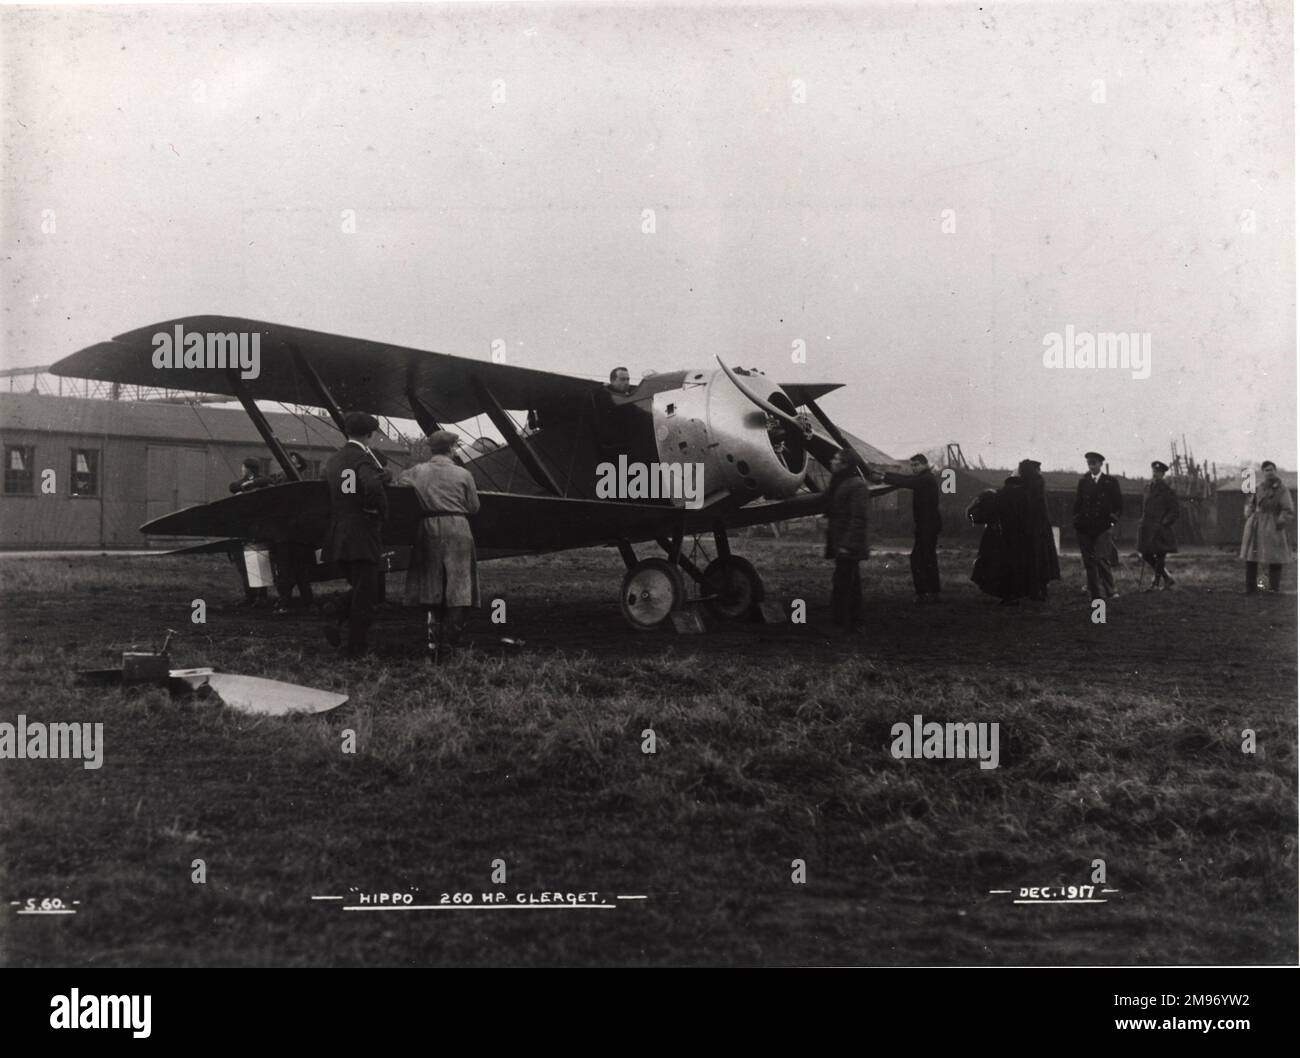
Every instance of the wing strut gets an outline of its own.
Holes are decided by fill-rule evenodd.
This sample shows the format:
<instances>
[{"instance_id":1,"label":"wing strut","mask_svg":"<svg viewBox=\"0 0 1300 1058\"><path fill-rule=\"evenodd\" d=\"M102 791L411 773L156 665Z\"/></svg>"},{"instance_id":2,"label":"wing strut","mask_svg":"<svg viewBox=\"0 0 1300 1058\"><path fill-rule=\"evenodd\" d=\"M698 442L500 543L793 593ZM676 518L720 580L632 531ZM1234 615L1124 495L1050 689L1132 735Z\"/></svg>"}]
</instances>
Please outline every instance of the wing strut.
<instances>
[{"instance_id":1,"label":"wing strut","mask_svg":"<svg viewBox=\"0 0 1300 1058\"><path fill-rule=\"evenodd\" d=\"M288 481L302 481L301 474L289 459L286 451L271 427L264 414L249 395L236 367L228 370L227 377L234 393L284 472Z\"/></svg>"},{"instance_id":2,"label":"wing strut","mask_svg":"<svg viewBox=\"0 0 1300 1058\"><path fill-rule=\"evenodd\" d=\"M340 432L345 432L343 414L341 408L320 377L314 367L295 343L290 343L293 358Z\"/></svg>"},{"instance_id":3,"label":"wing strut","mask_svg":"<svg viewBox=\"0 0 1300 1058\"><path fill-rule=\"evenodd\" d=\"M419 397L412 389L408 389L406 395L414 418L427 436L442 429L433 412Z\"/></svg>"},{"instance_id":4,"label":"wing strut","mask_svg":"<svg viewBox=\"0 0 1300 1058\"><path fill-rule=\"evenodd\" d=\"M486 415L506 439L509 445L536 483L552 495L562 496L563 492L526 440L520 435L511 419L485 384L476 377L472 377L473 386L486 406Z\"/></svg>"}]
</instances>

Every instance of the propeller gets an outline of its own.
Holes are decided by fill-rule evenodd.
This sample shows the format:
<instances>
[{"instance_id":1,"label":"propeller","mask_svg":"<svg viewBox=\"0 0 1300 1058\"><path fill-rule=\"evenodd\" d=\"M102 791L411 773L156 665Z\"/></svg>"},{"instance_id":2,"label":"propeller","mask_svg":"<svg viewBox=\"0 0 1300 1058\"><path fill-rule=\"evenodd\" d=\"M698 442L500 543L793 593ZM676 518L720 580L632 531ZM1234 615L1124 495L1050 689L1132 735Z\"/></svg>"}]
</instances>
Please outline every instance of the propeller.
<instances>
[{"instance_id":1,"label":"propeller","mask_svg":"<svg viewBox=\"0 0 1300 1058\"><path fill-rule=\"evenodd\" d=\"M832 455L842 451L850 461L856 464L861 475L865 477L867 463L848 440L812 399L805 401L806 405L829 435L834 444L808 432L806 421L780 409L749 387L734 370L728 367L719 354L716 359L729 380L757 407L769 415L799 430L806 435L808 448L819 462L828 469Z\"/></svg>"}]
</instances>

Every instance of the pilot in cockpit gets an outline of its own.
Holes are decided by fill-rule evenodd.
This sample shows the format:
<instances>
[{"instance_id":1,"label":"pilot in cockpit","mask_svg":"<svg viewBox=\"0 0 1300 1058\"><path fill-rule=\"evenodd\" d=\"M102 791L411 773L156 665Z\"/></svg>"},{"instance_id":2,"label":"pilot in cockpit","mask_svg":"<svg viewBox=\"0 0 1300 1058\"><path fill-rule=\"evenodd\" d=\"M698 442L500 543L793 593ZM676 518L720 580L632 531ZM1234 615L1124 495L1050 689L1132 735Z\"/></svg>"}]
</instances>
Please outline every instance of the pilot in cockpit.
<instances>
[{"instance_id":1,"label":"pilot in cockpit","mask_svg":"<svg viewBox=\"0 0 1300 1058\"><path fill-rule=\"evenodd\" d=\"M632 391L633 387L630 380L630 373L628 368L620 366L612 370L610 374L610 380L606 387L614 396L626 396Z\"/></svg>"}]
</instances>

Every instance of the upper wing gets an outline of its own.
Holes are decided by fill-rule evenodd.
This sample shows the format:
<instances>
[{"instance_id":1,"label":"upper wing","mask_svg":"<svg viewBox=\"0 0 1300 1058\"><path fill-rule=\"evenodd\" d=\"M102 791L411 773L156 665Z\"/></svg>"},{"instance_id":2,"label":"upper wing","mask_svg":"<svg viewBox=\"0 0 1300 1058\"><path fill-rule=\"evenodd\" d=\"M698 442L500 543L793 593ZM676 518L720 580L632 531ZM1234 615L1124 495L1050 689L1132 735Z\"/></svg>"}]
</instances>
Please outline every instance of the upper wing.
<instances>
[{"instance_id":1,"label":"upper wing","mask_svg":"<svg viewBox=\"0 0 1300 1058\"><path fill-rule=\"evenodd\" d=\"M184 335L233 334L260 335L259 375L242 380L242 387L253 399L322 407L320 396L292 353L300 351L342 408L401 418L417 418L407 394L413 391L440 422L458 422L488 411L487 401L476 381L486 386L504 409L531 409L560 413L583 406L601 386L598 382L555 373L487 362L253 320L222 316L191 316L130 331L72 354L50 368L56 375L230 395L236 394L228 371L218 367L162 368L154 367L155 334L175 335L178 326Z\"/></svg>"}]
</instances>

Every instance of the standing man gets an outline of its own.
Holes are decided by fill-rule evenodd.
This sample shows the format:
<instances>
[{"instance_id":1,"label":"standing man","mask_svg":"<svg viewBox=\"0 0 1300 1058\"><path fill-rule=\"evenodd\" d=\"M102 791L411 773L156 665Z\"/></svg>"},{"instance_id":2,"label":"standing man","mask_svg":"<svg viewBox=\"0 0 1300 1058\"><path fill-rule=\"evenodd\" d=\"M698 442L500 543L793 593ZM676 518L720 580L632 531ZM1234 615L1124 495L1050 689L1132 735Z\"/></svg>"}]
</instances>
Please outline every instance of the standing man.
<instances>
[{"instance_id":1,"label":"standing man","mask_svg":"<svg viewBox=\"0 0 1300 1058\"><path fill-rule=\"evenodd\" d=\"M1178 551L1173 527L1180 516L1180 506L1176 493L1164 479L1169 467L1161 461L1152 461L1152 479L1144 491L1142 516L1138 532L1138 550L1142 558L1154 570L1154 579L1147 592L1175 587L1175 582L1165 568L1166 554Z\"/></svg>"},{"instance_id":2,"label":"standing man","mask_svg":"<svg viewBox=\"0 0 1300 1058\"><path fill-rule=\"evenodd\" d=\"M869 467L868 474L891 485L911 490L914 525L914 545L909 558L917 603L938 602L940 598L940 583L937 558L937 544L942 525L939 505L940 495L938 480L932 472L926 456L919 452L909 459L911 474L881 472Z\"/></svg>"},{"instance_id":3,"label":"standing man","mask_svg":"<svg viewBox=\"0 0 1300 1058\"><path fill-rule=\"evenodd\" d=\"M278 615L287 615L293 611L293 592L296 586L300 594L299 606L303 609L309 609L314 601L311 578L315 563L315 548L310 544L299 541L285 541L273 544L270 550L278 601L274 613ZM305 459L298 451L291 451L287 456L302 480L309 480L311 476ZM272 475L273 484L283 484L288 480L283 471Z\"/></svg>"},{"instance_id":4,"label":"standing man","mask_svg":"<svg viewBox=\"0 0 1300 1058\"><path fill-rule=\"evenodd\" d=\"M863 608L860 563L868 557L867 526L868 489L855 464L842 451L835 453L830 466L832 474L828 488L830 494L827 507L828 524L825 557L835 561L832 584L832 606L834 623L842 633L851 633L860 626Z\"/></svg>"},{"instance_id":5,"label":"standing man","mask_svg":"<svg viewBox=\"0 0 1300 1058\"><path fill-rule=\"evenodd\" d=\"M1296 513L1288 488L1279 475L1275 463L1267 460L1261 464L1263 479L1247 499L1245 510L1246 519L1239 556L1246 562L1246 594L1257 592L1258 567L1261 562L1268 567L1268 593L1275 595L1280 591L1283 566L1295 561L1285 529Z\"/></svg>"},{"instance_id":6,"label":"standing man","mask_svg":"<svg viewBox=\"0 0 1300 1058\"><path fill-rule=\"evenodd\" d=\"M1091 450L1085 454L1089 472L1080 479L1077 488L1073 521L1087 577L1089 594L1092 600L1118 598L1109 561L1112 548L1111 529L1119 520L1122 513L1122 496L1118 482L1103 471L1104 456Z\"/></svg>"},{"instance_id":7,"label":"standing man","mask_svg":"<svg viewBox=\"0 0 1300 1058\"><path fill-rule=\"evenodd\" d=\"M351 592L327 617L335 619L325 627L325 637L334 646L340 645L343 627L347 630L346 652L348 657L362 657L367 651L367 635L378 597L382 542L382 530L388 511L382 468L369 447L380 427L376 419L367 413L354 412L344 416L344 430L349 440L329 458L322 474L329 488L331 512L322 550L322 561L338 563L348 581Z\"/></svg>"},{"instance_id":8,"label":"standing man","mask_svg":"<svg viewBox=\"0 0 1300 1058\"><path fill-rule=\"evenodd\" d=\"M453 649L462 646L462 632L468 609L480 605L475 546L469 518L480 509L473 473L454 462L450 455L459 438L451 431L439 430L427 437L430 459L405 471L395 483L415 488L423 509L406 581L405 604L423 606L427 613L429 660L442 661Z\"/></svg>"},{"instance_id":9,"label":"standing man","mask_svg":"<svg viewBox=\"0 0 1300 1058\"><path fill-rule=\"evenodd\" d=\"M1029 578L1029 597L1037 601L1046 601L1049 582L1060 579L1060 569L1044 481L1041 474L1041 461L1025 459L1018 464L1018 477L1024 484L1026 567Z\"/></svg>"}]
</instances>

